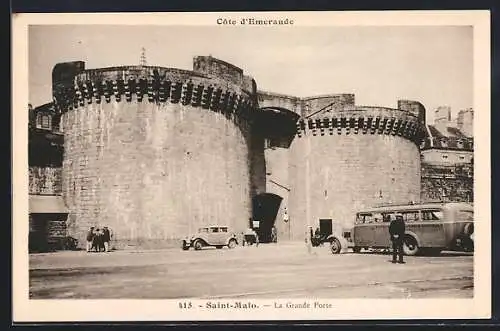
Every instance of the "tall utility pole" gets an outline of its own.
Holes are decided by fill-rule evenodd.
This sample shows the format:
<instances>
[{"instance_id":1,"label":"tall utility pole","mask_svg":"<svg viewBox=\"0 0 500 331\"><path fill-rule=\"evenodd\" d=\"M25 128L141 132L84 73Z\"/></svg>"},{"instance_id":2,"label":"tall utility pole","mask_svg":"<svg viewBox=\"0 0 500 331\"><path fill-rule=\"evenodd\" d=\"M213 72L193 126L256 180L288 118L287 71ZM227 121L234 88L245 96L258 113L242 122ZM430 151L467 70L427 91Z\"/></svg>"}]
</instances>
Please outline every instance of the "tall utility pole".
<instances>
[{"instance_id":1,"label":"tall utility pole","mask_svg":"<svg viewBox=\"0 0 500 331\"><path fill-rule=\"evenodd\" d=\"M308 132L308 135L305 135L306 141L306 158L305 173L306 189L305 187L306 195L306 222L308 226L307 231L309 231L309 226L313 225L312 224L311 220L310 205L310 170L311 148L311 132Z\"/></svg>"},{"instance_id":2,"label":"tall utility pole","mask_svg":"<svg viewBox=\"0 0 500 331\"><path fill-rule=\"evenodd\" d=\"M140 64L140 66L145 66L147 65L146 56L146 50L143 46L141 49Z\"/></svg>"}]
</instances>

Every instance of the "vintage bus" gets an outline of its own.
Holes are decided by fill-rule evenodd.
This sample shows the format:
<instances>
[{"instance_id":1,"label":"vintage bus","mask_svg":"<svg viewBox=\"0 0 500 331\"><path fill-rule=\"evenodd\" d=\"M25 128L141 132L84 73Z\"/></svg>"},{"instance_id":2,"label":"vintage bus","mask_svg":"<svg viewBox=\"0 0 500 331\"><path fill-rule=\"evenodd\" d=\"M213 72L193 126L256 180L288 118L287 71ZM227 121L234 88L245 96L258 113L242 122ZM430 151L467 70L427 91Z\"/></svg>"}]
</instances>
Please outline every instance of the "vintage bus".
<instances>
[{"instance_id":1,"label":"vintage bus","mask_svg":"<svg viewBox=\"0 0 500 331\"><path fill-rule=\"evenodd\" d=\"M392 247L388 229L392 215L401 213L406 225L403 250L405 254L410 256L424 253L437 254L444 250L450 250L473 251L474 245L473 240L474 224L473 205L466 203L450 202L448 203L434 203L381 206L359 211L355 216L354 227L346 239L348 246L353 248L356 253L368 248L388 248ZM332 245L332 253L340 252L339 248ZM337 239L336 244L340 243Z\"/></svg>"}]
</instances>

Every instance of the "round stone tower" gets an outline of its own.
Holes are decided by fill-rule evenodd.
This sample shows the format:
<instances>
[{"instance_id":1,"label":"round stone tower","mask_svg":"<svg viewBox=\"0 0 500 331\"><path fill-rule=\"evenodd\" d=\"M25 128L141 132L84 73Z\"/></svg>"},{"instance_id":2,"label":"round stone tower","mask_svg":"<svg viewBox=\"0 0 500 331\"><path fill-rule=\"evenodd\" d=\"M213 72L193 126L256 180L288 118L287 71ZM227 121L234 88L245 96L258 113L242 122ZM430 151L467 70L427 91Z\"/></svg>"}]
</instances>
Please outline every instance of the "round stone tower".
<instances>
[{"instance_id":1,"label":"round stone tower","mask_svg":"<svg viewBox=\"0 0 500 331\"><path fill-rule=\"evenodd\" d=\"M244 75L242 70L228 63L209 57L195 57L193 71L147 66L130 66L85 70L83 62L63 63L55 66L53 72L53 90L55 106L63 114L61 124L64 131L63 195L70 212L68 232L83 242L88 226L108 226L112 230L116 243L125 245L176 240L203 225L217 224L226 225L237 231L243 231L252 215L252 197L265 189L265 170L262 141L253 137L253 118L256 111L256 84L252 78Z\"/></svg>"},{"instance_id":2,"label":"round stone tower","mask_svg":"<svg viewBox=\"0 0 500 331\"><path fill-rule=\"evenodd\" d=\"M290 168L291 187L289 207L293 236L303 237L307 225L317 227L320 219L332 219L334 223L343 228L350 228L354 221L356 211L365 208L387 203L407 203L420 200L420 157L418 145L423 135L423 127L415 114L407 110L376 107L355 106L354 95L342 94L303 99L302 116L297 123L297 134L291 145Z\"/></svg>"}]
</instances>

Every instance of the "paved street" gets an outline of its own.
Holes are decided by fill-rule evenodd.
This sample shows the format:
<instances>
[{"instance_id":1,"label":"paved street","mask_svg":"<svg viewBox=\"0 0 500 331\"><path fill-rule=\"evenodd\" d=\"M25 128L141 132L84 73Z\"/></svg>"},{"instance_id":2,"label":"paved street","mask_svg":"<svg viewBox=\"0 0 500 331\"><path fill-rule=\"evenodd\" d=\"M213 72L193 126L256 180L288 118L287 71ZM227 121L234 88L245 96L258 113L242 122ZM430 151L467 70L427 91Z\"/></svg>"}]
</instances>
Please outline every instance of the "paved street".
<instances>
[{"instance_id":1,"label":"paved street","mask_svg":"<svg viewBox=\"0 0 500 331\"><path fill-rule=\"evenodd\" d=\"M130 251L119 251L107 253L63 252L30 255L30 298L86 298L99 299L112 298L133 299L144 298L151 299L188 298L297 298L301 297L332 298L471 298L473 294L473 255L443 252L441 256L425 257L406 257L406 265L390 264L390 254L369 253L332 255L327 247L314 248L312 254L308 254L305 244L293 243L259 245L259 247L238 247L234 249L206 249L202 251L183 251L179 249L134 252Z\"/></svg>"}]
</instances>

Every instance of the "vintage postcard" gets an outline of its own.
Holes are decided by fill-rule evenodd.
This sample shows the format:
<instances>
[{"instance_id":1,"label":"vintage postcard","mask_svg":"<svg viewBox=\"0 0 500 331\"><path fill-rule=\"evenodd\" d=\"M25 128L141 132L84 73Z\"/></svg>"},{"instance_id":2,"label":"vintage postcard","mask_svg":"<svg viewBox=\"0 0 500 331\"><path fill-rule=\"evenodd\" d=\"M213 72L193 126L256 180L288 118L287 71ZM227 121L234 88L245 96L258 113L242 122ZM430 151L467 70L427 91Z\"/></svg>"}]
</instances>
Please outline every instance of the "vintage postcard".
<instances>
[{"instance_id":1,"label":"vintage postcard","mask_svg":"<svg viewBox=\"0 0 500 331\"><path fill-rule=\"evenodd\" d=\"M70 321L171 321L457 319L489 318L491 313L490 116L490 16L488 11L390 11L382 12L277 12L90 14L18 14L13 16L13 189L13 317L15 322Z\"/></svg>"}]
</instances>

